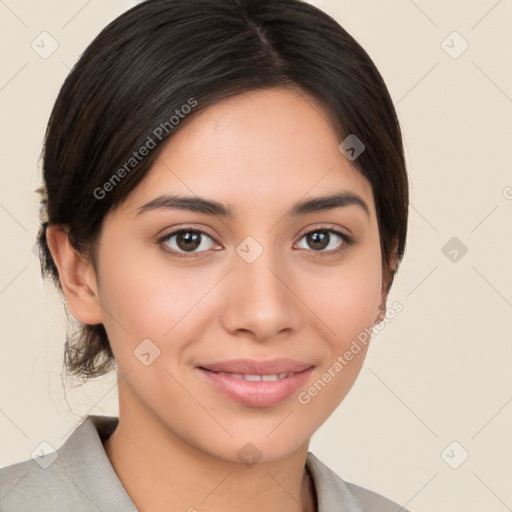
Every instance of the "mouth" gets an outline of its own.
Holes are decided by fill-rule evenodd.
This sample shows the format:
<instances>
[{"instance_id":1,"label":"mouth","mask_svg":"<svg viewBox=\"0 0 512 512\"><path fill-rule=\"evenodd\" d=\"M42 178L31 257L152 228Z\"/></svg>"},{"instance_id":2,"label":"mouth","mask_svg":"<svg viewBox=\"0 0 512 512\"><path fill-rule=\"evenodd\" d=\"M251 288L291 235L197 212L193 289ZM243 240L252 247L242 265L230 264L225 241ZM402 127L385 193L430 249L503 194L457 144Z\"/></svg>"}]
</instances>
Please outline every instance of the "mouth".
<instances>
[{"instance_id":1,"label":"mouth","mask_svg":"<svg viewBox=\"0 0 512 512\"><path fill-rule=\"evenodd\" d=\"M252 407L269 407L274 406L286 400L298 390L311 375L314 365L287 359L277 359L269 361L240 360L240 359L196 366L196 369L200 374L214 389L225 397L238 403Z\"/></svg>"},{"instance_id":2,"label":"mouth","mask_svg":"<svg viewBox=\"0 0 512 512\"><path fill-rule=\"evenodd\" d=\"M242 379L251 382L264 381L268 382L280 380L291 377L296 374L292 372L291 373L269 374L243 374L224 372L214 372L212 373L216 373L229 376L233 378L241 380ZM208 371L212 371L204 368L202 368Z\"/></svg>"}]
</instances>

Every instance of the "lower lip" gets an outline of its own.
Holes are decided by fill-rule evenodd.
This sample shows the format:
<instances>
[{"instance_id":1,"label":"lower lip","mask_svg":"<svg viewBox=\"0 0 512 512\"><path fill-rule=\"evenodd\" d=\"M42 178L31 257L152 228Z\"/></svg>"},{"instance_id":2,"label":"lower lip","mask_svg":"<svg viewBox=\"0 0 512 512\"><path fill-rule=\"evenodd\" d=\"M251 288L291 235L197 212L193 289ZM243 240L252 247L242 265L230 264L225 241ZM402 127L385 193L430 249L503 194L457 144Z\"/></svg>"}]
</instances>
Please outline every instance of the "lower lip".
<instances>
[{"instance_id":1,"label":"lower lip","mask_svg":"<svg viewBox=\"0 0 512 512\"><path fill-rule=\"evenodd\" d=\"M200 372L214 388L218 390L223 394L236 402L253 407L270 407L278 404L288 398L298 390L308 378L313 370L313 366L290 377L274 381L247 381L243 379L238 379L225 374L221 374L199 368L197 368Z\"/></svg>"}]
</instances>

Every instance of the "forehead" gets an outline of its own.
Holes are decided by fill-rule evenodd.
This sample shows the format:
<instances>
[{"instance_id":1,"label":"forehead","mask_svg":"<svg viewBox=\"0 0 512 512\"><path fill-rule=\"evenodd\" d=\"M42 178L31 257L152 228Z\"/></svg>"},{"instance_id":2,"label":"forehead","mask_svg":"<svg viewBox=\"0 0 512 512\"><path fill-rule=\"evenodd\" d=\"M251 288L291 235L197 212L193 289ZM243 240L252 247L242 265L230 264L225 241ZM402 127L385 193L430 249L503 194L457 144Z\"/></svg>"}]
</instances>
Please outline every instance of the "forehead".
<instances>
[{"instance_id":1,"label":"forehead","mask_svg":"<svg viewBox=\"0 0 512 512\"><path fill-rule=\"evenodd\" d=\"M262 204L267 208L295 203L299 199L348 190L363 197L374 215L373 196L370 183L339 150L340 141L325 110L313 98L299 91L277 88L268 90L247 92L217 103L197 113L172 137L142 182L129 196L126 207L131 209L161 194L170 193L209 197L232 206L235 214L244 208L261 209Z\"/></svg>"}]
</instances>

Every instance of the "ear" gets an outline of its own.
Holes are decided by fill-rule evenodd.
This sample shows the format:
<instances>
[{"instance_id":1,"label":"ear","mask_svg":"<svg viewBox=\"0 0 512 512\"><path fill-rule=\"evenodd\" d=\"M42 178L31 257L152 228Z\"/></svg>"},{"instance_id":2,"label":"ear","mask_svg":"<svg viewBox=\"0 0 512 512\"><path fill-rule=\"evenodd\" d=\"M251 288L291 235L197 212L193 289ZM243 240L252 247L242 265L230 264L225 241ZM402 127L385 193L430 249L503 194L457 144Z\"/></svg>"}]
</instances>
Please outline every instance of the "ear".
<instances>
[{"instance_id":1,"label":"ear","mask_svg":"<svg viewBox=\"0 0 512 512\"><path fill-rule=\"evenodd\" d=\"M82 255L77 252L72 246L67 233L62 226L54 225L49 225L46 229L47 244L58 270L60 284L72 315L81 323L92 325L103 323L102 311L99 299L96 275L92 264Z\"/></svg>"},{"instance_id":2,"label":"ear","mask_svg":"<svg viewBox=\"0 0 512 512\"><path fill-rule=\"evenodd\" d=\"M397 269L398 261L397 251L398 247L398 241L395 237L393 244L393 248L390 259L388 267L383 266L383 271L381 295L381 303L378 308L379 310L375 320L374 325L384 320L386 314L387 308L387 300L391 285L393 277Z\"/></svg>"}]
</instances>

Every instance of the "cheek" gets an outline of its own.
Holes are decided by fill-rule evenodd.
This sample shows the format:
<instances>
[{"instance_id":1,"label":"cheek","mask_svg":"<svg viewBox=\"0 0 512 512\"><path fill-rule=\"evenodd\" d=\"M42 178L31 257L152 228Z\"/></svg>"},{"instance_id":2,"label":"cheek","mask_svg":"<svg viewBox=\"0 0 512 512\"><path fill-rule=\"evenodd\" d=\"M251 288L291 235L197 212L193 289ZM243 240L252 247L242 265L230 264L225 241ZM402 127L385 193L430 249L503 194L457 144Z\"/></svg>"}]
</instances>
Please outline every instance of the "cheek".
<instances>
[{"instance_id":1,"label":"cheek","mask_svg":"<svg viewBox=\"0 0 512 512\"><path fill-rule=\"evenodd\" d=\"M382 301L382 270L380 261L374 254L367 258L358 258L357 262L330 269L327 273L315 280L315 292L311 294L311 283L307 296L312 308L329 328L332 343L342 348L361 332L374 324L379 306Z\"/></svg>"},{"instance_id":2,"label":"cheek","mask_svg":"<svg viewBox=\"0 0 512 512\"><path fill-rule=\"evenodd\" d=\"M370 341L370 330L374 323L381 300L381 262L374 258L370 261L361 261L359 265L350 265L331 272L329 277L315 280L319 286L313 294L309 294L311 309L318 313L319 320L324 326L323 332L325 345L324 357L313 379L301 391L297 397L297 402L314 420L314 427L318 428L343 400L356 380L364 362Z\"/></svg>"},{"instance_id":3,"label":"cheek","mask_svg":"<svg viewBox=\"0 0 512 512\"><path fill-rule=\"evenodd\" d=\"M169 266L162 265L162 258L151 260L145 253L134 251L119 258L114 257L115 253L106 246L101 261L100 297L104 311L104 324L117 359L124 355L118 352L131 353L144 339L150 339L159 347L163 347L163 341L175 327L182 326L181 322L204 294L196 285L200 276L191 281L191 274L176 269L170 273Z\"/></svg>"},{"instance_id":4,"label":"cheek","mask_svg":"<svg viewBox=\"0 0 512 512\"><path fill-rule=\"evenodd\" d=\"M124 370L139 367L139 361L133 356L148 346L159 353L156 366L165 365L171 370L178 366L190 344L205 334L207 326L211 328L219 303L215 300L213 291L225 270L213 269L206 265L192 267L171 262L166 257L155 250L149 251L136 248L119 257L115 257L115 246L122 246L117 243L104 245L104 255L101 262L100 298L105 311L104 323L118 366Z\"/></svg>"}]
</instances>

